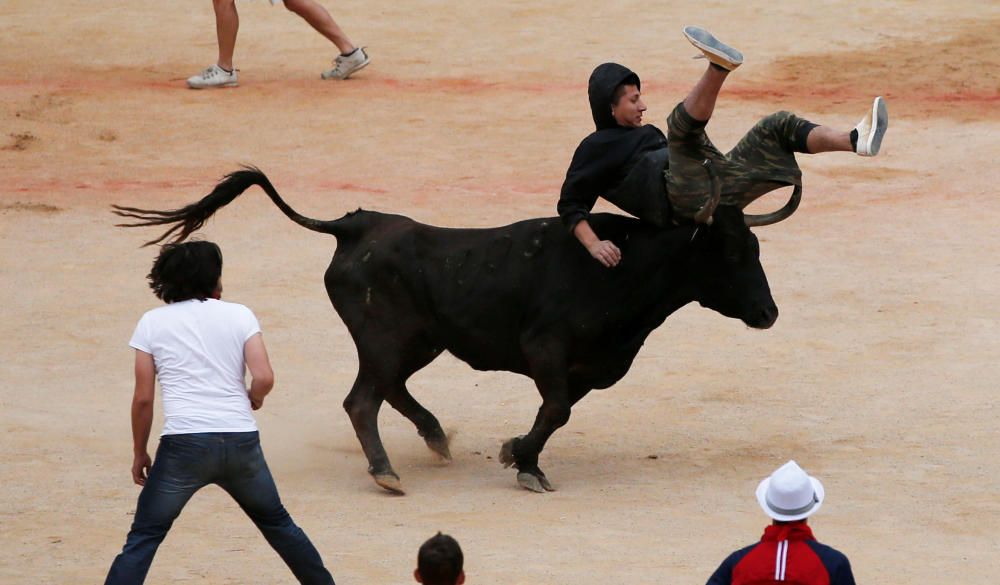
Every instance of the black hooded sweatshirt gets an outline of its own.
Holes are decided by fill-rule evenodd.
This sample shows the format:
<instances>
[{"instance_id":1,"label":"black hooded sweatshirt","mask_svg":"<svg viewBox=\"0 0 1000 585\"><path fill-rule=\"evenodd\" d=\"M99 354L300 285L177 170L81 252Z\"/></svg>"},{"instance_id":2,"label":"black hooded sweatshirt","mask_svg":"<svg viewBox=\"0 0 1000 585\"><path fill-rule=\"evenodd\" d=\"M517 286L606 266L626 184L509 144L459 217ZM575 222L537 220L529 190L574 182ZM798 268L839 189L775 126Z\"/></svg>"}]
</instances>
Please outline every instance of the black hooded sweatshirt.
<instances>
[{"instance_id":1,"label":"black hooded sweatshirt","mask_svg":"<svg viewBox=\"0 0 1000 585\"><path fill-rule=\"evenodd\" d=\"M611 195L622 183L636 164L652 151L663 150L657 155L665 166L667 139L656 126L646 125L635 128L618 126L611 112L613 94L618 86L624 83L640 86L640 80L636 74L624 66L614 63L605 63L596 67L591 75L588 86L588 95L596 130L584 139L575 151L562 187L557 209L562 220L571 233L579 221L587 218L598 197L602 196L631 213L636 213Z\"/></svg>"}]
</instances>

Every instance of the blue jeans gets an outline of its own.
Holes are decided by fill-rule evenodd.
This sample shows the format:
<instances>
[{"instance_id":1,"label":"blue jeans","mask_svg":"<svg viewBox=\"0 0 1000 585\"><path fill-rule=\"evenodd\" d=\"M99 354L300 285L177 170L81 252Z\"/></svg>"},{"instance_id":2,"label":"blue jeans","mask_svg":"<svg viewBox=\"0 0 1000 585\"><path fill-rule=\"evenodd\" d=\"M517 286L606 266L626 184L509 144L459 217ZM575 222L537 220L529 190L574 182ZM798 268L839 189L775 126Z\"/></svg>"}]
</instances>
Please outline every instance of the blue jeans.
<instances>
[{"instance_id":1,"label":"blue jeans","mask_svg":"<svg viewBox=\"0 0 1000 585\"><path fill-rule=\"evenodd\" d=\"M143 584L157 549L190 497L206 484L217 484L233 497L262 533L267 541L286 563L300 583L312 585L334 585L334 580L323 564L319 554L306 535L293 521L281 502L273 479L262 453L257 432L238 433L206 433L167 435L161 438L149 476L139 496L134 520L122 551L115 559L104 584Z\"/></svg>"}]
</instances>

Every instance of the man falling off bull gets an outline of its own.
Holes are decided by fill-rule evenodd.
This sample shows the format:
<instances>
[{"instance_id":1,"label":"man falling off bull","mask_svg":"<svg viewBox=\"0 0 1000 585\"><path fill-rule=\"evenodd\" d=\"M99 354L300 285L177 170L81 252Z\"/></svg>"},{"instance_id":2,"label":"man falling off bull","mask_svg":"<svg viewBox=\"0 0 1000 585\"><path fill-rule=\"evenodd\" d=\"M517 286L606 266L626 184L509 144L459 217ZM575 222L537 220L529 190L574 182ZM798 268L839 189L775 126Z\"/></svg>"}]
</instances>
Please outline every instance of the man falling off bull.
<instances>
[{"instance_id":1,"label":"man falling off bull","mask_svg":"<svg viewBox=\"0 0 1000 585\"><path fill-rule=\"evenodd\" d=\"M704 129L712 115L720 89L730 73L743 63L743 55L702 28L686 26L683 33L708 58L709 66L696 85L667 118L668 131L666 137L657 127L641 123L646 107L640 94L640 79L634 72L616 63L599 64L589 79L588 93L596 130L581 142L570 163L557 207L561 219L593 257L609 268L621 262L621 251L613 242L599 238L586 219L599 196L643 220L659 226L693 222L710 223L713 204L744 205L774 189L792 185L796 190L781 217L793 212L801 192L801 174L793 153L854 152L862 156L877 156L889 120L884 99L876 97L869 111L853 130L841 131L818 125L787 112L778 112L761 119L728 154L722 154L709 139ZM718 187L721 198L711 202L713 185Z\"/></svg>"}]
</instances>

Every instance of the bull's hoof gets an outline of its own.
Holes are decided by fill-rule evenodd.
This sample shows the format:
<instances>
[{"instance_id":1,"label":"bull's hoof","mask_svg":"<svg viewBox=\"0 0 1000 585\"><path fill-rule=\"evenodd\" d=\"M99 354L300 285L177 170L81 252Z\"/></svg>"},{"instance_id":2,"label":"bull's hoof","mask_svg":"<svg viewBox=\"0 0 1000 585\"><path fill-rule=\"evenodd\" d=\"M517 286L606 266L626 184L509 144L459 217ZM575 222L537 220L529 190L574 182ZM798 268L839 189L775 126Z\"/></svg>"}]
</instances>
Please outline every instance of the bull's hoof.
<instances>
[{"instance_id":1,"label":"bull's hoof","mask_svg":"<svg viewBox=\"0 0 1000 585\"><path fill-rule=\"evenodd\" d=\"M516 462L513 452L513 447L514 443L519 437L509 439L503 443L498 458L499 462L503 464L504 468L508 468L515 464Z\"/></svg>"},{"instance_id":2,"label":"bull's hoof","mask_svg":"<svg viewBox=\"0 0 1000 585\"><path fill-rule=\"evenodd\" d=\"M397 495L405 495L405 491L402 486L400 479L397 474L389 472L391 473L385 473L373 474L374 481L381 487Z\"/></svg>"},{"instance_id":3,"label":"bull's hoof","mask_svg":"<svg viewBox=\"0 0 1000 585\"><path fill-rule=\"evenodd\" d=\"M434 452L439 457L445 461L450 462L452 459L449 446L451 438L442 432L439 432L425 437L425 442L428 448Z\"/></svg>"},{"instance_id":4,"label":"bull's hoof","mask_svg":"<svg viewBox=\"0 0 1000 585\"><path fill-rule=\"evenodd\" d=\"M536 475L532 473L524 472L517 473L518 484L523 488L538 493L544 493L547 491L555 491L555 489L544 475Z\"/></svg>"}]
</instances>

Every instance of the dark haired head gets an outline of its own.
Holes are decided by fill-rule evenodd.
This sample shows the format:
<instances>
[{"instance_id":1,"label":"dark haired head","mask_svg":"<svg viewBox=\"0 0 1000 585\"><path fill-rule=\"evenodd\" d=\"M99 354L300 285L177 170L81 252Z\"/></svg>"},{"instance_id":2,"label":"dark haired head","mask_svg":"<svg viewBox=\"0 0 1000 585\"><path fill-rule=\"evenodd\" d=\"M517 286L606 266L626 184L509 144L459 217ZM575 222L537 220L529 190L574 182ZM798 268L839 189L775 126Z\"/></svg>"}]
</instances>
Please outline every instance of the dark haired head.
<instances>
[{"instance_id":1,"label":"dark haired head","mask_svg":"<svg viewBox=\"0 0 1000 585\"><path fill-rule=\"evenodd\" d=\"M458 543L453 537L438 532L421 546L418 553L418 565L414 575L417 580L425 585L456 585L464 582L463 564L464 560L462 551Z\"/></svg>"},{"instance_id":2,"label":"dark haired head","mask_svg":"<svg viewBox=\"0 0 1000 585\"><path fill-rule=\"evenodd\" d=\"M154 261L152 269L147 277L155 295L167 303L171 303L195 299L204 300L213 296L219 285L222 268L222 256L220 248L214 243L206 241L192 241L181 243L163 245L160 253Z\"/></svg>"},{"instance_id":3,"label":"dark haired head","mask_svg":"<svg viewBox=\"0 0 1000 585\"><path fill-rule=\"evenodd\" d=\"M603 63L594 69L588 81L588 99L595 124L597 130L615 128L619 125L612 114L611 108L618 103L625 91L627 86L634 85L636 89L641 91L641 84L638 76L628 68L616 63Z\"/></svg>"}]
</instances>

